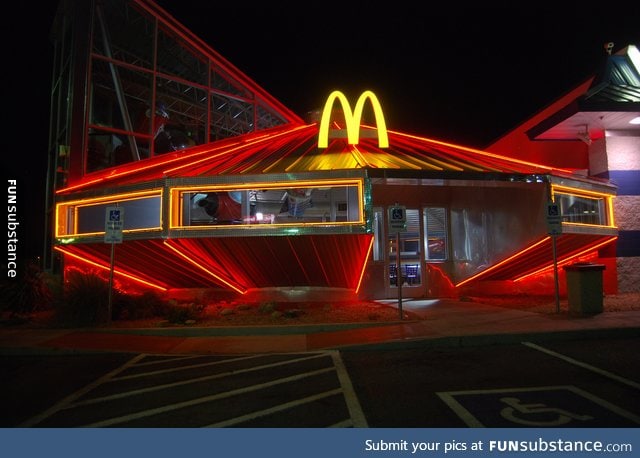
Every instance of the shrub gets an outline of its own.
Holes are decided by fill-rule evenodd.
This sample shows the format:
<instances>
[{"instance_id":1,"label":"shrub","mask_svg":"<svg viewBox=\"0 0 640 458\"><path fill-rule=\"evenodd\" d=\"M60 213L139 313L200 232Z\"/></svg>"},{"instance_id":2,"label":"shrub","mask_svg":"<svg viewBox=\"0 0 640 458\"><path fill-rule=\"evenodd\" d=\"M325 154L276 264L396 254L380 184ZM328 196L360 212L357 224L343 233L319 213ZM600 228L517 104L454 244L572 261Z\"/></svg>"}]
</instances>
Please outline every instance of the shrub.
<instances>
[{"instance_id":1,"label":"shrub","mask_svg":"<svg viewBox=\"0 0 640 458\"><path fill-rule=\"evenodd\" d=\"M189 321L196 321L200 319L205 310L205 306L201 304L190 303L188 304L172 304L167 307L166 318L170 323L179 324L185 324Z\"/></svg>"},{"instance_id":2,"label":"shrub","mask_svg":"<svg viewBox=\"0 0 640 458\"><path fill-rule=\"evenodd\" d=\"M2 285L0 300L0 310L9 312L12 317L28 315L36 311L45 310L50 309L53 302L52 284L50 285L52 278L47 276L35 262L29 262L17 278L10 279L5 277Z\"/></svg>"},{"instance_id":3,"label":"shrub","mask_svg":"<svg viewBox=\"0 0 640 458\"><path fill-rule=\"evenodd\" d=\"M63 288L63 297L56 308L56 315L59 322L64 325L93 325L106 322L108 317L109 283L96 272L84 272L77 270L70 270L67 275L66 281ZM119 292L113 291L112 302L118 301Z\"/></svg>"},{"instance_id":4,"label":"shrub","mask_svg":"<svg viewBox=\"0 0 640 458\"><path fill-rule=\"evenodd\" d=\"M168 304L159 294L154 291L147 291L140 294L119 294L116 301L113 304L113 316L114 320L130 320L143 319L155 317L165 316L168 309Z\"/></svg>"},{"instance_id":5,"label":"shrub","mask_svg":"<svg viewBox=\"0 0 640 458\"><path fill-rule=\"evenodd\" d=\"M265 314L273 314L271 313L277 310L277 306L276 302L272 301L268 302L264 302L259 305L258 310L260 313Z\"/></svg>"}]
</instances>

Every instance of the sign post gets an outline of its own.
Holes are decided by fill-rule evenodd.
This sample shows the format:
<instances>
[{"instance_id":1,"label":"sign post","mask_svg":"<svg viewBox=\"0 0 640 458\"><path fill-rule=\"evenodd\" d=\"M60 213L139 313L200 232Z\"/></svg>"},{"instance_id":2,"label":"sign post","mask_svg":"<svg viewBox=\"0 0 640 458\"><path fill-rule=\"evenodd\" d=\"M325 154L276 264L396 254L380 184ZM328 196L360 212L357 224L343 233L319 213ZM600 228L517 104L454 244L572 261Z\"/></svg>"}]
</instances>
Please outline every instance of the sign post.
<instances>
[{"instance_id":1,"label":"sign post","mask_svg":"<svg viewBox=\"0 0 640 458\"><path fill-rule=\"evenodd\" d=\"M402 285L403 281L400 250L400 232L406 232L406 207L395 204L389 208L388 220L389 224L389 234L396 234L396 278L398 293L398 307L400 320L403 320L402 291Z\"/></svg>"},{"instance_id":2,"label":"sign post","mask_svg":"<svg viewBox=\"0 0 640 458\"><path fill-rule=\"evenodd\" d=\"M115 250L115 243L122 243L123 239L124 215L124 208L116 206L110 206L106 208L105 221L105 228L104 243L111 243L110 256L110 267L107 316L107 322L111 322L112 308L112 297L113 281Z\"/></svg>"},{"instance_id":3,"label":"sign post","mask_svg":"<svg viewBox=\"0 0 640 458\"><path fill-rule=\"evenodd\" d=\"M546 218L548 233L552 239L552 249L554 269L555 294L556 308L556 313L560 313L559 286L558 275L557 256L556 237L562 233L562 218L559 204L551 202L548 202L546 206Z\"/></svg>"}]
</instances>

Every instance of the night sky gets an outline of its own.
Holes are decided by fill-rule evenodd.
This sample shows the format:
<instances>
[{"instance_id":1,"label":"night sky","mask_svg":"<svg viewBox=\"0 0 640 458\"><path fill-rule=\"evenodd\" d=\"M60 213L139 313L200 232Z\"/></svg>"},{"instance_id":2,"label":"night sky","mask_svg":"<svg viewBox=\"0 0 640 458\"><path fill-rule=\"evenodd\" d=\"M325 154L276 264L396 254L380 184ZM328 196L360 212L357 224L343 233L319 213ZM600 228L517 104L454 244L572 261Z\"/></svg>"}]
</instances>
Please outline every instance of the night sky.
<instances>
[{"instance_id":1,"label":"night sky","mask_svg":"<svg viewBox=\"0 0 640 458\"><path fill-rule=\"evenodd\" d=\"M371 2L266 2L261 4L202 0L159 0L161 6L272 95L303 118L308 111L321 108L331 90L340 89L353 101L365 89L373 90L381 101L388 128L480 148L486 146L594 74L606 56L604 43L614 42L614 52L629 44L640 45L640 2L608 2L595 8L583 2L505 2L478 2L476 7L460 2L442 2L445 6L434 6L435 2L390 2L384 7L373 7ZM8 15L3 26L5 95L10 103L4 105L3 117L12 129L5 130L5 163L9 162L8 175L19 179L19 213L21 224L21 255L33 256L41 253L49 125L52 49L49 33L57 1L37 3L17 2L17 14Z\"/></svg>"}]
</instances>

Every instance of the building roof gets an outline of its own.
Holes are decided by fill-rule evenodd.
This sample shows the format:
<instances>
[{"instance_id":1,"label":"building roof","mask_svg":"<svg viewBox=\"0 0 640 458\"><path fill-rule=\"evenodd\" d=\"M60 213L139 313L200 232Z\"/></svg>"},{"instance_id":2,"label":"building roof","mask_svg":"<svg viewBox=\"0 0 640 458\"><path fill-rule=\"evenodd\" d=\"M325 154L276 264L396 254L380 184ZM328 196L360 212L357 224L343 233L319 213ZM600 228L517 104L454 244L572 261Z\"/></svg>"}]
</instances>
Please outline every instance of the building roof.
<instances>
[{"instance_id":1,"label":"building roof","mask_svg":"<svg viewBox=\"0 0 640 458\"><path fill-rule=\"evenodd\" d=\"M396 171L411 171L435 178L453 174L529 174L572 173L567 169L557 169L455 144L394 131L389 132L389 148L379 148L376 138L364 134L357 145L349 145L345 138L334 138L327 148L318 148L318 125L314 123L282 126L265 131L243 135L162 155L88 175L72 186L60 190L59 194L77 191L105 188L136 183L150 182L170 178L209 177L225 175L255 175L362 169ZM374 128L363 128L374 134Z\"/></svg>"},{"instance_id":2,"label":"building roof","mask_svg":"<svg viewBox=\"0 0 640 458\"><path fill-rule=\"evenodd\" d=\"M640 130L640 126L630 124L631 120L640 116L640 53L635 45L630 45L614 54L608 56L586 91L582 93L545 119L532 127L526 132L530 140L581 140L587 142L604 137L604 130Z\"/></svg>"}]
</instances>

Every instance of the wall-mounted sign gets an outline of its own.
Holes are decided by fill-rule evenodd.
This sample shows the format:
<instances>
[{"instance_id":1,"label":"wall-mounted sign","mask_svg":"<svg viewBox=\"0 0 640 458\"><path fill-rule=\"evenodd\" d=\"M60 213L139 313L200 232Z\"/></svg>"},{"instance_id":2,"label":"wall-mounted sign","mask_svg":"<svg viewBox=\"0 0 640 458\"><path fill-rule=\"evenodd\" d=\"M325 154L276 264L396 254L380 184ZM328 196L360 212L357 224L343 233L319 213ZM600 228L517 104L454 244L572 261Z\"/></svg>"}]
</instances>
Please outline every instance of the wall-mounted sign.
<instances>
[{"instance_id":1,"label":"wall-mounted sign","mask_svg":"<svg viewBox=\"0 0 640 458\"><path fill-rule=\"evenodd\" d=\"M348 143L353 145L358 144L360 135L360 127L363 109L366 101L370 100L374 113L377 127L378 145L381 148L387 148L389 144L386 126L381 106L375 94L371 91L366 90L361 94L356 103L354 111L352 111L349 103L345 95L340 91L333 91L328 97L323 110L319 129L318 144L318 148L328 148L329 126L334 103L337 99L341 105L344 113Z\"/></svg>"}]
</instances>

